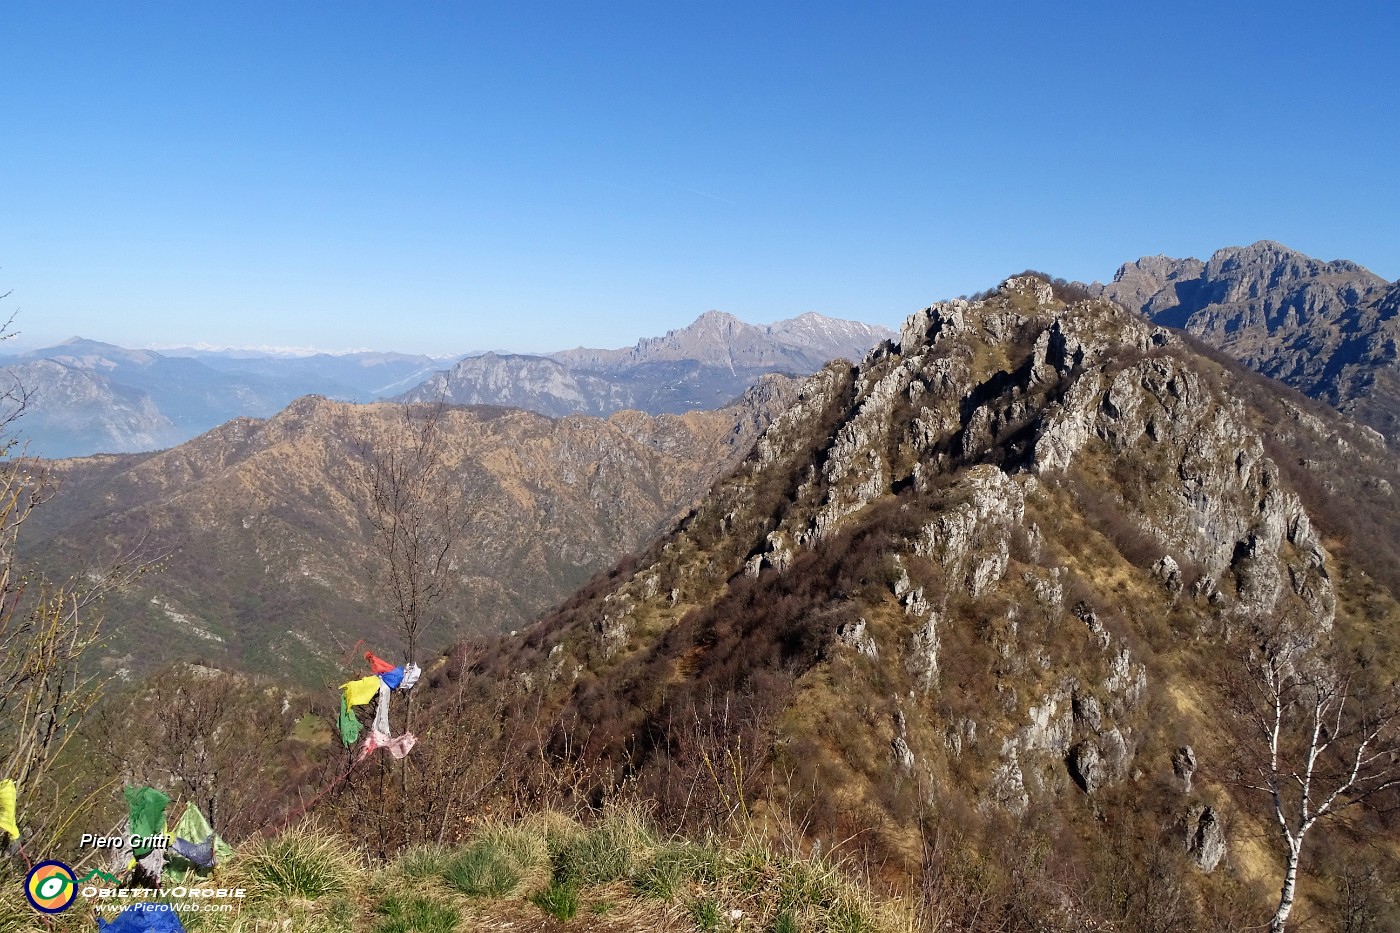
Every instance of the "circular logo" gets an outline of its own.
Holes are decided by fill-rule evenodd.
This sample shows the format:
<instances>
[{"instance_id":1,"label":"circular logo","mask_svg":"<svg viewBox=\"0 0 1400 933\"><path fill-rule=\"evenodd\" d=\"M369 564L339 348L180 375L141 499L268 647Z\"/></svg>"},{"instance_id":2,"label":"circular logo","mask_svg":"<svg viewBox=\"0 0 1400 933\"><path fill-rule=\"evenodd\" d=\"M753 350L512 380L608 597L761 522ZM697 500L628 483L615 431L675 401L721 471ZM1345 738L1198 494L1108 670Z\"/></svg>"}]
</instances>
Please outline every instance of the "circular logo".
<instances>
[{"instance_id":1,"label":"circular logo","mask_svg":"<svg viewBox=\"0 0 1400 933\"><path fill-rule=\"evenodd\" d=\"M67 909L77 897L77 883L71 868L62 862L46 861L35 866L26 877L25 892L31 905L38 911L45 913L58 913Z\"/></svg>"}]
</instances>

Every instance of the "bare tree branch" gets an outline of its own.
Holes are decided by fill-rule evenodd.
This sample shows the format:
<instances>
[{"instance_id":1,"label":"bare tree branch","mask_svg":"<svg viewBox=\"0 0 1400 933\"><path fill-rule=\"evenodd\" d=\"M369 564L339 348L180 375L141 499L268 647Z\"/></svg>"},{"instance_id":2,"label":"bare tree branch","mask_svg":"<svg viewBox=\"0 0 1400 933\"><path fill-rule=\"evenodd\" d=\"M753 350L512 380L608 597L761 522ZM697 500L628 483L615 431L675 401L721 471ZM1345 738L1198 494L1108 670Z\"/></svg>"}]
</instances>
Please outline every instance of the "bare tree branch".
<instances>
[{"instance_id":1,"label":"bare tree branch","mask_svg":"<svg viewBox=\"0 0 1400 933\"><path fill-rule=\"evenodd\" d=\"M1278 905L1269 927L1271 933L1282 933L1294 906L1298 871L1307 835L1318 823L1400 785L1400 700L1393 685L1388 688L1363 684L1360 671L1344 659L1330 655L1291 625L1281 622L1264 631L1258 643L1242 656L1229 690L1239 721L1250 724L1236 750L1235 785L1267 794L1284 858L1284 875ZM1261 782L1243 778L1244 774L1259 774Z\"/></svg>"}]
</instances>

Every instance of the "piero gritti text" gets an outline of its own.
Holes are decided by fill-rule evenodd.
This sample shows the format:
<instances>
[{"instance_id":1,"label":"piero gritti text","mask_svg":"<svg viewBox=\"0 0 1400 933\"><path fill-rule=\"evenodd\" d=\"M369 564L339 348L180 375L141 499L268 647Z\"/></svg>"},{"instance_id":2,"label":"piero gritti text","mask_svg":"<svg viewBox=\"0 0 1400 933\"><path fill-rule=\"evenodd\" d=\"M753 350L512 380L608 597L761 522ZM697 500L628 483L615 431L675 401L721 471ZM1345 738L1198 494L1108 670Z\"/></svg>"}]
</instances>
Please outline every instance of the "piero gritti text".
<instances>
[{"instance_id":1,"label":"piero gritti text","mask_svg":"<svg viewBox=\"0 0 1400 933\"><path fill-rule=\"evenodd\" d=\"M79 848L96 849L120 849L127 847L134 849L165 849L170 847L170 836L166 834L144 835L135 834L125 835L100 835L85 833L79 839Z\"/></svg>"}]
</instances>

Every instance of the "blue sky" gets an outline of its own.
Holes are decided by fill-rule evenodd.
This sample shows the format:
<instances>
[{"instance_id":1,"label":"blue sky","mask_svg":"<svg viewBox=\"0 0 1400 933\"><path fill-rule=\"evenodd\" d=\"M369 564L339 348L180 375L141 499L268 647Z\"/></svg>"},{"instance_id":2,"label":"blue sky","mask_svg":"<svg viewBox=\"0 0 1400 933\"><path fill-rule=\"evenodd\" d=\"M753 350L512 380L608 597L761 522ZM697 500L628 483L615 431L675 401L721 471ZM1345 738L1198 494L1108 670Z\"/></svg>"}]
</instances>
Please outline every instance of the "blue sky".
<instances>
[{"instance_id":1,"label":"blue sky","mask_svg":"<svg viewBox=\"0 0 1400 933\"><path fill-rule=\"evenodd\" d=\"M1350 257L1389 279L1400 276L1400 87L1395 75L1400 19L1392 4L1104 4L352 3L72 3L7 1L0 10L6 57L0 105L0 284L30 346L77 334L123 344L288 345L443 352L623 344L682 325L711 307L763 322L811 311L893 325L930 301L982 288L1028 265L1073 279L1108 278L1120 262L1145 254L1194 255L1267 237L1325 259Z\"/></svg>"}]
</instances>

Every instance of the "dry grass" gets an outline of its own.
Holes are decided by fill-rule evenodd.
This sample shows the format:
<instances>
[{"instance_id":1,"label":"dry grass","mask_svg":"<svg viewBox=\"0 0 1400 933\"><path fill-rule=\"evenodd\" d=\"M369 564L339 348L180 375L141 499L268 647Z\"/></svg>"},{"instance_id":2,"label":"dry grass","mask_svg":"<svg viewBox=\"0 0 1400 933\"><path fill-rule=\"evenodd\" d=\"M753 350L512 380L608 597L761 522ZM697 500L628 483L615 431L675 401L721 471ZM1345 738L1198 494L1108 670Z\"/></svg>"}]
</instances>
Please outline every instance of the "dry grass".
<instances>
[{"instance_id":1,"label":"dry grass","mask_svg":"<svg viewBox=\"0 0 1400 933\"><path fill-rule=\"evenodd\" d=\"M662 834L637 809L620 808L584 824L556 812L536 812L520 822L485 824L462 847L424 846L408 850L390 862L371 866L339 836L311 825L247 846L232 863L218 870L217 885L245 887L249 894L226 913L181 912L182 922L191 933L254 933L276 931L384 933L455 933L462 930L550 931L576 929L617 933L664 931L745 931L794 930L845 933L911 930L913 922L899 904L878 898L856 881L840 862L781 853L755 831L740 839L696 841ZM16 883L0 889L0 933L90 931L94 919L85 902L46 923L27 907ZM479 889L462 882L481 864L507 870L509 886ZM543 893L567 888L573 901L572 919L564 921L539 905L550 903Z\"/></svg>"}]
</instances>

